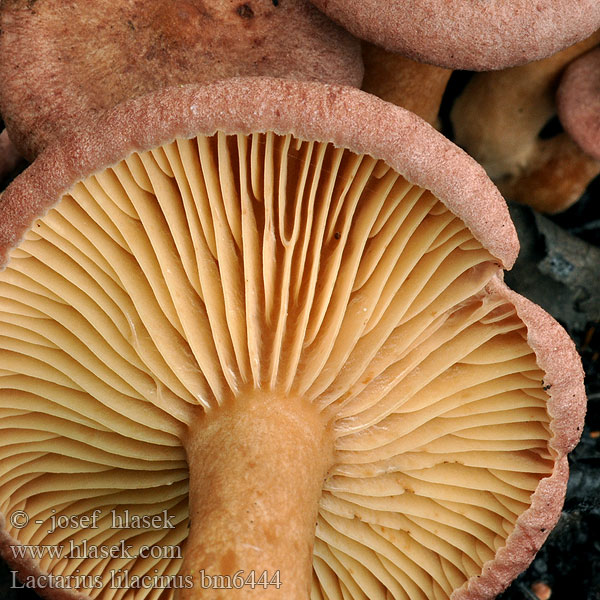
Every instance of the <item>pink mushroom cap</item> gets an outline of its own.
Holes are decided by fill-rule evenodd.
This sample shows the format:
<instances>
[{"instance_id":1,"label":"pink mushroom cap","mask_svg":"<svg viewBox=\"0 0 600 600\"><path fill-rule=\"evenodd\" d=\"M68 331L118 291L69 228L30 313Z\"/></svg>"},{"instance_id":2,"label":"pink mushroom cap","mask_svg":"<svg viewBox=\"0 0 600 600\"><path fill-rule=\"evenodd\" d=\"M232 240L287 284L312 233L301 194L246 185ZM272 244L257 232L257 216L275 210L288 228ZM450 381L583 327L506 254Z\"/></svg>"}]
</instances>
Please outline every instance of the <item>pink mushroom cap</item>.
<instances>
[{"instance_id":1,"label":"pink mushroom cap","mask_svg":"<svg viewBox=\"0 0 600 600\"><path fill-rule=\"evenodd\" d=\"M105 0L65 2L58 0L45 0L34 3L17 0L6 4L0 9L0 78L3 83L0 92L0 110L11 138L18 150L30 161L54 139L63 135L83 120L98 118L99 114L121 102L167 86L206 82L238 76L268 76L321 81L360 87L363 71L359 42L317 10L306 0L256 3L232 2L207 3L196 0L141 2L134 0Z\"/></svg>"},{"instance_id":2,"label":"pink mushroom cap","mask_svg":"<svg viewBox=\"0 0 600 600\"><path fill-rule=\"evenodd\" d=\"M583 150L593 157L600 160L600 46L577 59L567 68L562 77L557 93L557 104L560 121L565 129Z\"/></svg>"},{"instance_id":3,"label":"pink mushroom cap","mask_svg":"<svg viewBox=\"0 0 600 600\"><path fill-rule=\"evenodd\" d=\"M357 36L417 60L455 69L491 70L509 67L544 58L588 36L600 26L600 3L594 0L488 0L481 2L470 0L431 0L416 2L397 0L378 2L374 0L313 0L314 4Z\"/></svg>"}]
</instances>

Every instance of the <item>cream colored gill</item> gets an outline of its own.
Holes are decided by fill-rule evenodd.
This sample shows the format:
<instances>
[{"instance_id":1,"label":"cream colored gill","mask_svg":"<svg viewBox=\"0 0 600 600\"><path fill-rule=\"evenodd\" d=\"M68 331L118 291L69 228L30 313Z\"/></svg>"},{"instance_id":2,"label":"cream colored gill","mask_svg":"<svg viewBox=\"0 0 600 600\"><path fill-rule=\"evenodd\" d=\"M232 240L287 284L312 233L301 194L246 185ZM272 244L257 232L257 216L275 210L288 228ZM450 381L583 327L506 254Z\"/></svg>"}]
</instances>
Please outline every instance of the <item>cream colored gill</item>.
<instances>
[{"instance_id":1,"label":"cream colored gill","mask_svg":"<svg viewBox=\"0 0 600 600\"><path fill-rule=\"evenodd\" d=\"M10 530L13 537L30 544L81 544L86 532L65 530L48 533L43 525L53 513L88 515L100 508L103 516L92 538L99 545L123 539L137 548L149 544L179 547L187 537L187 470L181 441L195 411L213 411L253 388L313 403L332 420L336 438L336 462L324 486L316 534L311 599L446 599L502 547L540 479L551 472L550 432L543 376L527 343L526 329L507 300L484 289L499 267L464 224L429 191L413 185L384 162L328 144L269 133L218 135L176 141L124 160L75 184L54 208L34 223L0 275L0 507L5 514L24 509L33 516L27 528ZM159 575L176 575L181 561L178 557L63 560L45 557L40 567L64 576L78 571L97 575L105 582L110 569L142 574L149 567ZM112 531L108 514L131 506L136 514L173 513L175 528L158 532ZM126 600L158 597L150 588L118 591ZM88 591L91 598L107 598L107 587Z\"/></svg>"}]
</instances>

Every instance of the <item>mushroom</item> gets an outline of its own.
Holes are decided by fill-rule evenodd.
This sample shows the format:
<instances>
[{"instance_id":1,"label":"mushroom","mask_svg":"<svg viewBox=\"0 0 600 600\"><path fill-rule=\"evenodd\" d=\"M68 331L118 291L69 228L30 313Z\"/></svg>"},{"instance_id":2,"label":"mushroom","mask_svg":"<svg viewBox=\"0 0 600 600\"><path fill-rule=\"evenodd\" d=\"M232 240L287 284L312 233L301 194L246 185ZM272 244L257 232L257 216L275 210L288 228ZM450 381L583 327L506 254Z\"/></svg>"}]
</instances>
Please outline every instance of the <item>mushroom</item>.
<instances>
[{"instance_id":1,"label":"mushroom","mask_svg":"<svg viewBox=\"0 0 600 600\"><path fill-rule=\"evenodd\" d=\"M589 157L563 132L547 137L546 130L556 117L555 93L562 73L566 66L576 58L600 42L600 30L589 38L549 58L522 66L500 71L475 74L455 102L451 112L455 141L481 163L508 199L527 204L543 212L559 212L574 203L582 194L589 183L600 171L600 162Z\"/></svg>"},{"instance_id":2,"label":"mushroom","mask_svg":"<svg viewBox=\"0 0 600 600\"><path fill-rule=\"evenodd\" d=\"M0 209L0 427L0 508L3 514L0 547L23 581L72 583L69 598L281 598L297 600L339 598L492 598L530 561L559 516L568 473L566 454L578 440L585 407L581 367L571 341L553 318L504 286L501 267L512 265L519 246L503 200L478 164L414 114L355 89L316 83L253 78L163 90L116 107L95 124L45 151L5 192ZM22 544L70 548L76 557L14 558ZM164 527L114 529L111 513L157 519ZM129 556L88 556L90 548L130 547ZM67 526L50 531L52 520L66 519ZM115 582L129 582L125 589L108 589Z\"/></svg>"},{"instance_id":3,"label":"mushroom","mask_svg":"<svg viewBox=\"0 0 600 600\"><path fill-rule=\"evenodd\" d=\"M437 127L438 115L444 92L452 71L444 68L417 62L399 54L388 51L363 41L362 53L365 70L362 89L396 105L401 106L413 112L431 124Z\"/></svg>"},{"instance_id":4,"label":"mushroom","mask_svg":"<svg viewBox=\"0 0 600 600\"><path fill-rule=\"evenodd\" d=\"M84 122L97 119L102 112L125 100L165 87L190 83L200 83L242 75L258 75L313 80L359 86L362 80L362 63L358 41L319 12L307 0L265 1L223 0L209 3L199 0L141 2L136 0L75 0L66 4L63 0L16 0L2 4L0 11L0 78L3 83L0 93L0 109L13 143L30 161L45 147Z\"/></svg>"},{"instance_id":5,"label":"mushroom","mask_svg":"<svg viewBox=\"0 0 600 600\"><path fill-rule=\"evenodd\" d=\"M541 213L554 214L562 212L579 200L588 186L600 173L600 162L587 154L566 134L560 134L543 141L527 168L519 176L496 180L498 187L507 199L530 206Z\"/></svg>"},{"instance_id":6,"label":"mushroom","mask_svg":"<svg viewBox=\"0 0 600 600\"><path fill-rule=\"evenodd\" d=\"M557 93L557 102L559 118L565 129L583 150L591 156L600 160L600 46L592 50L571 63L562 76Z\"/></svg>"},{"instance_id":7,"label":"mushroom","mask_svg":"<svg viewBox=\"0 0 600 600\"><path fill-rule=\"evenodd\" d=\"M529 0L491 0L487 2L433 0L406 2L398 0L382 3L377 0L311 0L315 5L358 37L416 60L454 69L464 69L481 71L505 68L544 58L589 36L600 27L600 4L595 0L540 0L534 3Z\"/></svg>"}]
</instances>

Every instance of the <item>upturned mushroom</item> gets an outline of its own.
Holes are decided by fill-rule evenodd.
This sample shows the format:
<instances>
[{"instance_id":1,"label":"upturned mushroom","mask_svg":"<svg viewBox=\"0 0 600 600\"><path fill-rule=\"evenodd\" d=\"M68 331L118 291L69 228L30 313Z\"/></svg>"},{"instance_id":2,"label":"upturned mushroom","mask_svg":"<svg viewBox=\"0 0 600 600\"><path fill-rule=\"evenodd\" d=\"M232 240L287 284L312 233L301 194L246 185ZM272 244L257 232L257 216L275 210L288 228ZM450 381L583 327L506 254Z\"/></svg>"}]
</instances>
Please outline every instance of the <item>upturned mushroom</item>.
<instances>
[{"instance_id":1,"label":"upturned mushroom","mask_svg":"<svg viewBox=\"0 0 600 600\"><path fill-rule=\"evenodd\" d=\"M359 42L317 10L306 0L252 2L221 0L208 3L201 0L156 0L149 2L134 0L75 0L67 3L62 0L13 0L0 3L0 109L12 140L22 155L31 160L47 145L121 102L169 86L212 81L238 76L270 76L359 86L363 78Z\"/></svg>"},{"instance_id":2,"label":"upturned mushroom","mask_svg":"<svg viewBox=\"0 0 600 600\"><path fill-rule=\"evenodd\" d=\"M0 208L0 360L1 550L23 581L47 583L40 593L57 598L279 598L289 600L408 598L412 599L493 598L528 564L559 516L568 473L566 454L578 440L585 407L581 368L571 340L547 314L504 286L501 266L510 267L519 247L504 202L479 165L413 114L352 88L269 79L243 79L162 91L117 107L94 126L45 151L5 192ZM63 548L39 558L22 548ZM158 520L158 527L139 528L141 517ZM139 517L121 528L112 516Z\"/></svg>"},{"instance_id":3,"label":"upturned mushroom","mask_svg":"<svg viewBox=\"0 0 600 600\"><path fill-rule=\"evenodd\" d=\"M600 161L600 46L592 50L571 63L562 76L557 93L557 99L558 115L563 126L577 144L588 154Z\"/></svg>"},{"instance_id":4,"label":"upturned mushroom","mask_svg":"<svg viewBox=\"0 0 600 600\"><path fill-rule=\"evenodd\" d=\"M542 212L555 213L567 208L580 198L590 181L600 173L600 162L587 154L563 131L554 132L549 136L545 136L546 128L556 119L557 111L555 95L562 73L571 62L600 42L600 30L591 37L548 58L522 66L500 71L475 74L455 102L451 114L455 141L481 163L507 199L530 205Z\"/></svg>"},{"instance_id":5,"label":"upturned mushroom","mask_svg":"<svg viewBox=\"0 0 600 600\"><path fill-rule=\"evenodd\" d=\"M540 0L534 3L529 0L491 0L483 3L470 0L424 0L408 2L401 0L393 0L383 3L376 0L311 0L315 5L358 37L413 59L449 68L482 71L511 67L547 57L585 38L600 28L600 4L595 0Z\"/></svg>"}]
</instances>

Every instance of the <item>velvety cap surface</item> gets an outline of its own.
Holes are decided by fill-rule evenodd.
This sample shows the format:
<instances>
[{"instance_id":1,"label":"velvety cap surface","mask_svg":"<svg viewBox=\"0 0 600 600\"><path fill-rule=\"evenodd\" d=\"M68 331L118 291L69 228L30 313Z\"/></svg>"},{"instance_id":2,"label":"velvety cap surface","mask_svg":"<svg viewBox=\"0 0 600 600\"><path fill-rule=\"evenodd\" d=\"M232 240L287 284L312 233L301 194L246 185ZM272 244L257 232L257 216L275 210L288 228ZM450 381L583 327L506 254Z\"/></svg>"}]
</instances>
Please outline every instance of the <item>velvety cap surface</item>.
<instances>
[{"instance_id":1,"label":"velvety cap surface","mask_svg":"<svg viewBox=\"0 0 600 600\"><path fill-rule=\"evenodd\" d=\"M504 68L543 58L584 38L600 27L600 4L595 0L542 0L534 3L529 0L459 0L452 2L445 0L432 0L413 2L394 0L382 3L375 0L313 0L315 5L356 35L391 50L403 53L414 59L456 69L485 70Z\"/></svg>"},{"instance_id":2,"label":"velvety cap surface","mask_svg":"<svg viewBox=\"0 0 600 600\"><path fill-rule=\"evenodd\" d=\"M202 2L197 0L148 2L137 0L108 0L64 2L60 0L39 0L34 3L21 0L3 2L0 17L0 79L4 82L0 94L0 109L13 142L26 157L31 159L53 139L61 136L82 120L96 118L99 113L123 101L171 85L200 83L238 76L268 76L321 81L359 86L362 78L362 64L358 41L318 11L306 0L287 0L283 2Z\"/></svg>"},{"instance_id":3,"label":"velvety cap surface","mask_svg":"<svg viewBox=\"0 0 600 600\"><path fill-rule=\"evenodd\" d=\"M563 76L557 92L557 102L559 117L563 126L581 148L596 159L600 159L600 48L596 48L575 61L568 67Z\"/></svg>"}]
</instances>

